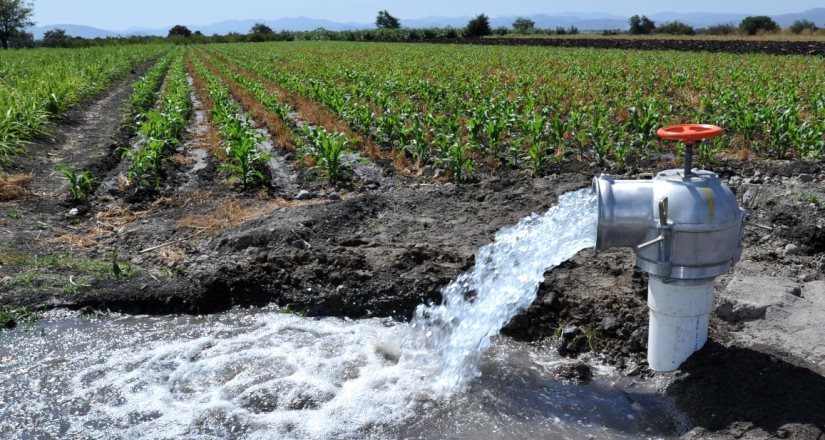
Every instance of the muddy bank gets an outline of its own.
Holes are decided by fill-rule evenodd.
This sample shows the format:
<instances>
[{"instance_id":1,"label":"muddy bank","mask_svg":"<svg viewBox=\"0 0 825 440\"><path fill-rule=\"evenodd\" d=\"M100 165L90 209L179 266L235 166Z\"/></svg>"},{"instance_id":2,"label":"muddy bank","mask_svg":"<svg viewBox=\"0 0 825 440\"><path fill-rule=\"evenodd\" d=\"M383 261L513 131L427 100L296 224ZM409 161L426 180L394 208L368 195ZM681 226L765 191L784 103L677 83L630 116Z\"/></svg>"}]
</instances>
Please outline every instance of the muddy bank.
<instances>
[{"instance_id":1,"label":"muddy bank","mask_svg":"<svg viewBox=\"0 0 825 440\"><path fill-rule=\"evenodd\" d=\"M777 55L806 55L821 56L825 55L825 41L782 41L687 39L607 38L588 38L584 37L562 38L505 38L491 37L470 39L466 38L434 40L428 40L427 43L490 45L502 45L517 46L522 45L556 47L578 47L604 49L663 50L718 52L731 53L761 53Z\"/></svg>"}]
</instances>

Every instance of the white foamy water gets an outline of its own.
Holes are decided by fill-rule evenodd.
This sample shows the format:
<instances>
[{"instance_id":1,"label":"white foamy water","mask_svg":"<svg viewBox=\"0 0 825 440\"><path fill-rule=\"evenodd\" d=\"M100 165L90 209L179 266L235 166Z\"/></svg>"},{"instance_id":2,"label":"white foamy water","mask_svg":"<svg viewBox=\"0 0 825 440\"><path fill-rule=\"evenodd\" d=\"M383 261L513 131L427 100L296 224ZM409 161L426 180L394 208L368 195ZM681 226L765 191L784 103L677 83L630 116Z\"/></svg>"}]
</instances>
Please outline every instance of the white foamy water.
<instances>
[{"instance_id":1,"label":"white foamy water","mask_svg":"<svg viewBox=\"0 0 825 440\"><path fill-rule=\"evenodd\" d=\"M601 368L592 383L580 385L555 380L551 369L560 359L550 351L494 336L509 319L532 302L545 269L556 265L592 243L595 232L593 199L586 190L562 196L559 205L543 216L535 215L498 234L494 243L480 250L475 268L444 290L445 305L421 307L412 326L381 319L353 321L335 318L305 318L273 309L239 310L208 316L166 316L160 317L105 315L92 319L65 312L53 312L33 329L0 332L0 438L127 438L272 439L449 438L582 438L590 435L611 439L661 436L673 428L659 397L640 388L626 392L619 377Z\"/></svg>"},{"instance_id":2,"label":"white foamy water","mask_svg":"<svg viewBox=\"0 0 825 440\"><path fill-rule=\"evenodd\" d=\"M481 248L477 254L475 266L471 271L460 276L442 291L443 303L439 305L422 305L417 309L405 346L405 360L433 367L433 384L436 389L451 394L479 375L478 359L490 345L490 339L519 312L529 307L535 299L537 291L546 271L567 260L583 249L595 246L597 222L597 206L595 194L589 189L563 194L556 205L543 215L534 214L520 221L516 226L498 231L494 242Z\"/></svg>"}]
</instances>

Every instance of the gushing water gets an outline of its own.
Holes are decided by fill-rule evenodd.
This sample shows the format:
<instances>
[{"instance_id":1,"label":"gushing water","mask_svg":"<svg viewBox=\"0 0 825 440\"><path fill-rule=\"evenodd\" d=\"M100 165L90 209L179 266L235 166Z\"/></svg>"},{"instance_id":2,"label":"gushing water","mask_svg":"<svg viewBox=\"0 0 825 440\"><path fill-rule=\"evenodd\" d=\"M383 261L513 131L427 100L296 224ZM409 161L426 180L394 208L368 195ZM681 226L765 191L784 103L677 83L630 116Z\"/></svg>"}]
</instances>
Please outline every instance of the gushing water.
<instances>
[{"instance_id":1,"label":"gushing water","mask_svg":"<svg viewBox=\"0 0 825 440\"><path fill-rule=\"evenodd\" d=\"M585 189L562 195L556 205L543 215L534 214L522 220L515 226L501 230L496 235L494 242L481 248L478 252L475 267L442 290L443 301L441 305L421 305L416 311L405 346L405 356L417 365L434 365L433 385L435 389L449 393L464 386L479 374L478 361L483 352L490 346L490 338L495 335L518 313L528 308L535 299L539 284L543 281L545 272L570 258L583 249L595 246L597 219L596 197L590 189Z\"/></svg>"},{"instance_id":2,"label":"gushing water","mask_svg":"<svg viewBox=\"0 0 825 440\"><path fill-rule=\"evenodd\" d=\"M595 434L602 438L629 438L645 431L667 432L667 424L647 417L658 404L646 397L630 402L627 394L598 380L586 385L566 385L552 378L553 354L505 339L490 340L517 313L530 305L545 271L593 244L596 226L594 197L586 190L563 195L558 205L543 215L534 215L497 234L495 242L479 250L476 267L444 289L444 304L420 307L411 326L378 319L355 321L333 318L305 318L268 309L238 310L211 316L138 317L107 315L91 320L74 315L48 317L29 333L17 330L0 334L0 438L402 438L452 436L456 438L580 438Z\"/></svg>"}]
</instances>

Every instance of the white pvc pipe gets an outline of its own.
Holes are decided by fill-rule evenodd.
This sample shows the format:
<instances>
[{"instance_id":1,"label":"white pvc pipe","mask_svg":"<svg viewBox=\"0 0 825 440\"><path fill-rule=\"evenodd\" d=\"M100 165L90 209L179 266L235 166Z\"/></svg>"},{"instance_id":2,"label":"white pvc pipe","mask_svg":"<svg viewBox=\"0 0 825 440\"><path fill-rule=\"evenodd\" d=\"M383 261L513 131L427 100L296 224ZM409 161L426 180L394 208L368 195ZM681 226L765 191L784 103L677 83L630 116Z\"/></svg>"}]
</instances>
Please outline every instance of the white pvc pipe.
<instances>
[{"instance_id":1,"label":"white pvc pipe","mask_svg":"<svg viewBox=\"0 0 825 440\"><path fill-rule=\"evenodd\" d=\"M677 284L664 282L656 277L649 277L648 302L650 310L648 349L648 361L650 368L656 371L674 371L695 352L702 348L707 341L709 317L712 308L714 279L681 281Z\"/></svg>"}]
</instances>

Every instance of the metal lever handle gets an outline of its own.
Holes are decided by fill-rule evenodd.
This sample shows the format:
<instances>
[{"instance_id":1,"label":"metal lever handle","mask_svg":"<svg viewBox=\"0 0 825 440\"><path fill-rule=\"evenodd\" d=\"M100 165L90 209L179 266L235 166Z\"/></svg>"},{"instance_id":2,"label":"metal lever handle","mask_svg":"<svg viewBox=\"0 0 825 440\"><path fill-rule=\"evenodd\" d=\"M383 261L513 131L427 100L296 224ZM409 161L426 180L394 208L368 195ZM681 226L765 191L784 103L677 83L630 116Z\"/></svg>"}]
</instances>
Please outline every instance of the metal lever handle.
<instances>
[{"instance_id":1,"label":"metal lever handle","mask_svg":"<svg viewBox=\"0 0 825 440\"><path fill-rule=\"evenodd\" d=\"M645 248L653 245L663 241L665 240L665 235L661 235L656 238L647 242L641 244L636 247L639 251Z\"/></svg>"}]
</instances>

